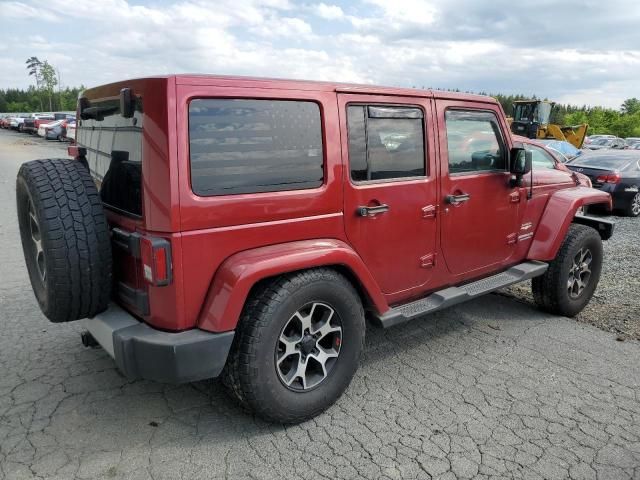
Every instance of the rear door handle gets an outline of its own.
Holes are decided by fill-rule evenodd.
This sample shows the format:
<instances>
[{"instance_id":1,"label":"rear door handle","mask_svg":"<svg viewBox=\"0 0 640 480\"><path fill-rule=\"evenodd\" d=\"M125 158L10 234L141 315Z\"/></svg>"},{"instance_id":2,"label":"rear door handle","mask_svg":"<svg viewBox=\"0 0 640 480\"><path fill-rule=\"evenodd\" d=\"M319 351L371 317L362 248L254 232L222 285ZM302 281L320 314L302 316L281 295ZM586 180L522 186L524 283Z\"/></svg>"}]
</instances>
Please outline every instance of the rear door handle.
<instances>
[{"instance_id":1,"label":"rear door handle","mask_svg":"<svg viewBox=\"0 0 640 480\"><path fill-rule=\"evenodd\" d=\"M374 216L389 211L390 207L384 203L380 205L371 207L365 206L360 206L356 209L359 216L364 217Z\"/></svg>"},{"instance_id":2,"label":"rear door handle","mask_svg":"<svg viewBox=\"0 0 640 480\"><path fill-rule=\"evenodd\" d=\"M470 194L462 193L464 194L454 195L448 195L445 197L446 203L454 205L458 205L459 204L467 201L470 200Z\"/></svg>"}]
</instances>

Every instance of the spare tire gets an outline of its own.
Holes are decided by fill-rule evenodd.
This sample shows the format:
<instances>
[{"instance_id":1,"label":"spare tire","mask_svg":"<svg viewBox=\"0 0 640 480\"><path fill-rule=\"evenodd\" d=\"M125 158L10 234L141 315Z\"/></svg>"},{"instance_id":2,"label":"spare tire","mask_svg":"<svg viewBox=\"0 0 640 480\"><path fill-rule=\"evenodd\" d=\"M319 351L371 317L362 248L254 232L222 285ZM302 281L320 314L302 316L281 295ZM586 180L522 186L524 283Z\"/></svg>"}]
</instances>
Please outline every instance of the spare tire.
<instances>
[{"instance_id":1,"label":"spare tire","mask_svg":"<svg viewBox=\"0 0 640 480\"><path fill-rule=\"evenodd\" d=\"M46 159L27 162L22 165L18 173L16 187L18 219L23 250L31 285L43 313L51 322L65 322L90 317L106 309L110 300L112 281L112 263L109 231L99 193L85 165L76 160L66 159Z\"/></svg>"}]
</instances>

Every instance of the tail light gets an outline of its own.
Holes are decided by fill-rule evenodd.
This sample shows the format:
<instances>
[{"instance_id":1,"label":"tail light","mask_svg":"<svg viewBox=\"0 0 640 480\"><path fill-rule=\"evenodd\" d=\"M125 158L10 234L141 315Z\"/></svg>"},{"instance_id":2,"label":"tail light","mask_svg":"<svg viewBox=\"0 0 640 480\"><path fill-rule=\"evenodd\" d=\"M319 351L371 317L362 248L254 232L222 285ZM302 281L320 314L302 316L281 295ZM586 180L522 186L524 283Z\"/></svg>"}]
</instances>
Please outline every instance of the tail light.
<instances>
[{"instance_id":1,"label":"tail light","mask_svg":"<svg viewBox=\"0 0 640 480\"><path fill-rule=\"evenodd\" d=\"M615 173L611 174L601 175L596 178L596 182L601 183L605 183L616 184L621 182L621 178L619 174Z\"/></svg>"},{"instance_id":2,"label":"tail light","mask_svg":"<svg viewBox=\"0 0 640 480\"><path fill-rule=\"evenodd\" d=\"M171 245L169 241L163 238L147 236L137 232L128 232L116 227L112 229L112 240L113 244L126 252L133 257L140 260L144 281L149 284L155 286L164 286L169 285L172 281L172 268Z\"/></svg>"},{"instance_id":3,"label":"tail light","mask_svg":"<svg viewBox=\"0 0 640 480\"><path fill-rule=\"evenodd\" d=\"M140 239L140 257L142 264L143 272L143 276L146 282L155 286L165 286L171 284L171 253L170 244L167 240L158 238L142 236Z\"/></svg>"}]
</instances>

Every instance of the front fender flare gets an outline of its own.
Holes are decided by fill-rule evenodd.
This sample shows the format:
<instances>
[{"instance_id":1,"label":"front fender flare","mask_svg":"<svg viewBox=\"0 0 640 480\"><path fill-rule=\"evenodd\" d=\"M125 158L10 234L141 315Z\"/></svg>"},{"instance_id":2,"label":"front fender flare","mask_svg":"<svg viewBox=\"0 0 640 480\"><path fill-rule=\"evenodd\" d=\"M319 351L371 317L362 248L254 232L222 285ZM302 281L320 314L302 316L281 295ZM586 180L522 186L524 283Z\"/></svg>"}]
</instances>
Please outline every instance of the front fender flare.
<instances>
[{"instance_id":1,"label":"front fender flare","mask_svg":"<svg viewBox=\"0 0 640 480\"><path fill-rule=\"evenodd\" d=\"M381 291L371 274L355 251L344 242L334 239L317 239L291 242L252 249L234 254L224 261L216 273L206 299L198 321L198 327L204 330L215 332L223 332L235 329L243 307L252 287L259 281L282 274L315 267L337 265L348 269L358 281L362 291L366 294L374 309L380 314L386 312L389 307Z\"/></svg>"},{"instance_id":2,"label":"front fender flare","mask_svg":"<svg viewBox=\"0 0 640 480\"><path fill-rule=\"evenodd\" d=\"M612 207L612 200L609 194L589 187L577 186L577 187L560 190L551 195L537 227L527 258L531 260L549 261L555 258L571 224L574 220L577 210L584 205L601 204L606 204L610 211Z\"/></svg>"}]
</instances>

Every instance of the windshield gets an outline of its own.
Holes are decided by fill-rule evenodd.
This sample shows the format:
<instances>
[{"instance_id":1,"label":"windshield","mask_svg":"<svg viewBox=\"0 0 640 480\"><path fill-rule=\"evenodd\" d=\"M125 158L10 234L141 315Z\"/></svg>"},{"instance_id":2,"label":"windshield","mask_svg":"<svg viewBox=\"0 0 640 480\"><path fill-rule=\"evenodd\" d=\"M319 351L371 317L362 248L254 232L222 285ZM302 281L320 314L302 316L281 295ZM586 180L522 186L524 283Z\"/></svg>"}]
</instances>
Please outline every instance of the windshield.
<instances>
[{"instance_id":1,"label":"windshield","mask_svg":"<svg viewBox=\"0 0 640 480\"><path fill-rule=\"evenodd\" d=\"M548 103L539 103L537 110L537 116L536 121L542 124L547 124L549 120L552 108L552 104Z\"/></svg>"},{"instance_id":2,"label":"windshield","mask_svg":"<svg viewBox=\"0 0 640 480\"><path fill-rule=\"evenodd\" d=\"M560 152L564 155L570 158L580 155L581 151L574 146L568 142L564 141L552 140L539 140L543 143L548 147Z\"/></svg>"},{"instance_id":3,"label":"windshield","mask_svg":"<svg viewBox=\"0 0 640 480\"><path fill-rule=\"evenodd\" d=\"M534 108L534 104L515 104L514 119L517 121L533 121Z\"/></svg>"},{"instance_id":4,"label":"windshield","mask_svg":"<svg viewBox=\"0 0 640 480\"><path fill-rule=\"evenodd\" d=\"M596 139L593 143L595 145L609 146L612 142L612 140L611 139L603 138L598 138L600 139Z\"/></svg>"}]
</instances>

